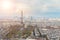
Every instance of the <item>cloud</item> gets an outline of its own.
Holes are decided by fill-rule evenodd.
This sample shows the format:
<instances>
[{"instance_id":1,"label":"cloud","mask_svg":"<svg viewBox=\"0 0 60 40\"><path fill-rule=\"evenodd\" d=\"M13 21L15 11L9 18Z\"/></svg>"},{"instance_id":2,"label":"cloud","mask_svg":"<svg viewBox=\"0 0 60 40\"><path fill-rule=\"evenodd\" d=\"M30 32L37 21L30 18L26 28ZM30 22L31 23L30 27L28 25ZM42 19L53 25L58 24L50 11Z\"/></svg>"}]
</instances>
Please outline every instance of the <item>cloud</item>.
<instances>
[{"instance_id":1,"label":"cloud","mask_svg":"<svg viewBox=\"0 0 60 40\"><path fill-rule=\"evenodd\" d=\"M60 0L50 0L53 2L57 4L60 3Z\"/></svg>"},{"instance_id":2,"label":"cloud","mask_svg":"<svg viewBox=\"0 0 60 40\"><path fill-rule=\"evenodd\" d=\"M35 15L36 17L36 15L40 16L41 14L45 14L47 12L54 12L58 11L56 12L60 11L60 0L14 0L15 3L18 3L17 7L18 5L18 9L14 8L16 9L13 9L14 13L16 12L17 13L16 11L18 11L20 6L21 9L22 7L23 5L24 8L28 8L26 10L24 9L26 12L24 12L28 14L23 14L27 16L30 15ZM22 6L21 5L22 2ZM20 15L19 13L18 15ZM0 10L1 10L1 9L0 8ZM2 13L2 15L3 15L3 14ZM9 15L10 15L10 14L9 13ZM12 15L12 14L11 13L11 15Z\"/></svg>"},{"instance_id":3,"label":"cloud","mask_svg":"<svg viewBox=\"0 0 60 40\"><path fill-rule=\"evenodd\" d=\"M48 9L48 5L45 4L40 6L40 11L42 12L46 12Z\"/></svg>"},{"instance_id":4,"label":"cloud","mask_svg":"<svg viewBox=\"0 0 60 40\"><path fill-rule=\"evenodd\" d=\"M30 10L30 14L28 15L37 16L41 16L41 14L43 14L42 17L43 15L48 13L48 14L52 15L52 13L55 13L56 11L56 13L60 11L60 0L16 0L17 2L22 3L29 5L30 9L29 12ZM49 17L49 16L50 15L46 16Z\"/></svg>"}]
</instances>

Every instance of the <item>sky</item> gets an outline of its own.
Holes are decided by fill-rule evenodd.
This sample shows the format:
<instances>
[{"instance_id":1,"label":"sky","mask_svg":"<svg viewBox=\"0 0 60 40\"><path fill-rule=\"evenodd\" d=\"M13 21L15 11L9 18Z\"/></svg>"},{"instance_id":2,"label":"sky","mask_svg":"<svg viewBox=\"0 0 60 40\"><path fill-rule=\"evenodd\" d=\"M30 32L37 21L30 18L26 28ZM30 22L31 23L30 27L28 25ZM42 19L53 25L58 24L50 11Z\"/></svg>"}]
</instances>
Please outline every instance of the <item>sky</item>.
<instances>
[{"instance_id":1,"label":"sky","mask_svg":"<svg viewBox=\"0 0 60 40\"><path fill-rule=\"evenodd\" d=\"M53 18L60 18L60 0L0 0L0 18L9 18L16 17L20 17L21 13L22 10L24 14L24 16L29 17L27 16L40 17Z\"/></svg>"}]
</instances>

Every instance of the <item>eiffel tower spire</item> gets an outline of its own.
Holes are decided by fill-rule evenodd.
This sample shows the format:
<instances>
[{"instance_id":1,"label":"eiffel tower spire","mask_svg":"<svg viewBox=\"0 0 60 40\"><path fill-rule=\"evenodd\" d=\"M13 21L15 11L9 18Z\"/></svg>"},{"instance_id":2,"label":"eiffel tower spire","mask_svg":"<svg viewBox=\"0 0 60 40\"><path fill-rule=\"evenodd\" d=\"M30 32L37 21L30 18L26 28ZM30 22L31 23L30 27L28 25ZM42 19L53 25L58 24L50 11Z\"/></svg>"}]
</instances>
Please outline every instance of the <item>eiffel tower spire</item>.
<instances>
[{"instance_id":1,"label":"eiffel tower spire","mask_svg":"<svg viewBox=\"0 0 60 40\"><path fill-rule=\"evenodd\" d=\"M23 24L23 11L21 11L21 24Z\"/></svg>"}]
</instances>

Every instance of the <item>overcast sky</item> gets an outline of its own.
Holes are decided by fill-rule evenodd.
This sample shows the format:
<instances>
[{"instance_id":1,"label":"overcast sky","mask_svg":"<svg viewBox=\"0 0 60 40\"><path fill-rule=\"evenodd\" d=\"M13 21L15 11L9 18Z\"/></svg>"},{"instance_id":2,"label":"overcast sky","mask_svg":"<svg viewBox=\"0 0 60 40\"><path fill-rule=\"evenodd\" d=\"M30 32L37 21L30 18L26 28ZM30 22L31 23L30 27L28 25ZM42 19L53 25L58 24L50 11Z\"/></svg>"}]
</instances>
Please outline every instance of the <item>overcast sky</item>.
<instances>
[{"instance_id":1,"label":"overcast sky","mask_svg":"<svg viewBox=\"0 0 60 40\"><path fill-rule=\"evenodd\" d=\"M9 17L15 17L15 16L18 16L19 17L20 16L20 12L22 10L24 11L24 16L27 16L28 17L28 16L33 16L33 17L46 17L46 18L55 18L56 17L56 18L60 18L60 0L8 0L11 1L11 3L12 5L11 5L12 7L9 9L9 6L8 9L6 7L5 8L2 6L4 4L1 2L2 0L0 0L1 3L0 3L0 18L6 18L6 17L9 18ZM6 1L8 2L7 0L5 0ZM10 5L8 4L8 5ZM4 0L3 0L4 1ZM7 5L6 6L7 6ZM23 9L22 9L23 8Z\"/></svg>"}]
</instances>

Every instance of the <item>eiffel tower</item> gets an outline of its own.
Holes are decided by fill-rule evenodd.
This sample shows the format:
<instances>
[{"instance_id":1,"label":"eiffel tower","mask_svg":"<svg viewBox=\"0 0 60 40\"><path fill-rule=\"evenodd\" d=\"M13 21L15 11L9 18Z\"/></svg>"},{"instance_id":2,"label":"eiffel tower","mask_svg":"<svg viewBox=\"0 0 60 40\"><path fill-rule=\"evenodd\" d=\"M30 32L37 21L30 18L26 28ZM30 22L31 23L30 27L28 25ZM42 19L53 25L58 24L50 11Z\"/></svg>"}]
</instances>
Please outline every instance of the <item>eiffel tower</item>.
<instances>
[{"instance_id":1,"label":"eiffel tower","mask_svg":"<svg viewBox=\"0 0 60 40\"><path fill-rule=\"evenodd\" d=\"M21 22L20 23L22 24L18 25L17 24L15 25L10 25L10 28L3 30L2 36L4 37L2 38L7 38L7 36L11 36L10 37L14 35L19 31L20 31L20 29L24 27L23 20L23 11L21 11ZM22 26L21 27L21 25L22 25Z\"/></svg>"}]
</instances>

